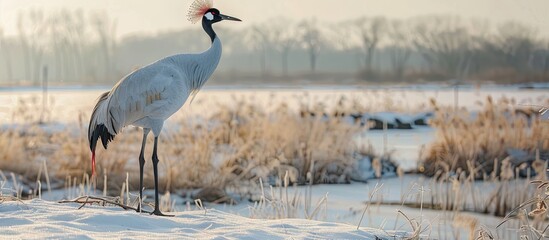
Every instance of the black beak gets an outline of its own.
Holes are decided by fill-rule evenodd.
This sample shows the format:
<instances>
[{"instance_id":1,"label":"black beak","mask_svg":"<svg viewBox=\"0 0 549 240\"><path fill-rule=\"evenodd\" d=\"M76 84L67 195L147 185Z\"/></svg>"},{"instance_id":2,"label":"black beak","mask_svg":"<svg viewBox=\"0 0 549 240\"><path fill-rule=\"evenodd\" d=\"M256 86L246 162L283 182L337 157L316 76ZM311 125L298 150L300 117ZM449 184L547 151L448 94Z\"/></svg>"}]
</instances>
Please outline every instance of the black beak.
<instances>
[{"instance_id":1,"label":"black beak","mask_svg":"<svg viewBox=\"0 0 549 240\"><path fill-rule=\"evenodd\" d=\"M237 18L221 14L218 15L220 16L222 20L238 21L243 21Z\"/></svg>"}]
</instances>

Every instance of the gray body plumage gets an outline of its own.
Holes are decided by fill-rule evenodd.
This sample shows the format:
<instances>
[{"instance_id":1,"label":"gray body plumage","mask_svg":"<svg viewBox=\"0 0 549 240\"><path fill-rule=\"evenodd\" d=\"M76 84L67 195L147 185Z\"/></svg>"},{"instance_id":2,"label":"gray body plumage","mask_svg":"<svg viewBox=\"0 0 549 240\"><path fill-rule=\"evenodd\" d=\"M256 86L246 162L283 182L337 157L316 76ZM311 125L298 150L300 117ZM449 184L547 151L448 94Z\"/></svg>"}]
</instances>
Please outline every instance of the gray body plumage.
<instances>
[{"instance_id":1,"label":"gray body plumage","mask_svg":"<svg viewBox=\"0 0 549 240\"><path fill-rule=\"evenodd\" d=\"M125 126L131 125L152 130L155 136L159 135L165 120L181 108L191 94L200 90L213 73L219 63L222 51L221 41L216 37L209 49L202 53L196 54L179 54L162 59L135 71L126 76L115 85L110 92L100 98L92 114L89 131L90 140L97 126L103 125L113 137ZM103 144L106 148L107 143L102 138Z\"/></svg>"}]
</instances>

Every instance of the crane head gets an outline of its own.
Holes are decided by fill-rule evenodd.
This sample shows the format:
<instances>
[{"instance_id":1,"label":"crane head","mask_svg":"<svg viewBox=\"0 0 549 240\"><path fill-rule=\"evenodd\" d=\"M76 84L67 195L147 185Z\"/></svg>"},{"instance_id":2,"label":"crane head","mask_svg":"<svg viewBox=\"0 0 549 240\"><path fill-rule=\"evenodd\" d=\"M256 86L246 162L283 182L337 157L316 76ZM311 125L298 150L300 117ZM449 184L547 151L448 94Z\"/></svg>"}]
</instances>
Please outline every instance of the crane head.
<instances>
[{"instance_id":1,"label":"crane head","mask_svg":"<svg viewBox=\"0 0 549 240\"><path fill-rule=\"evenodd\" d=\"M235 21L241 21L240 19L226 15L220 13L218 9L214 8L210 8L204 15L203 17L203 21L208 21L212 23L214 23L219 22L224 20Z\"/></svg>"},{"instance_id":2,"label":"crane head","mask_svg":"<svg viewBox=\"0 0 549 240\"><path fill-rule=\"evenodd\" d=\"M195 0L192 4L189 11L188 16L188 20L194 23L198 22L200 20L211 24L219 22L224 20L237 21L241 21L240 19L226 15L221 14L219 10L215 8L213 8L213 4L212 0Z\"/></svg>"}]
</instances>

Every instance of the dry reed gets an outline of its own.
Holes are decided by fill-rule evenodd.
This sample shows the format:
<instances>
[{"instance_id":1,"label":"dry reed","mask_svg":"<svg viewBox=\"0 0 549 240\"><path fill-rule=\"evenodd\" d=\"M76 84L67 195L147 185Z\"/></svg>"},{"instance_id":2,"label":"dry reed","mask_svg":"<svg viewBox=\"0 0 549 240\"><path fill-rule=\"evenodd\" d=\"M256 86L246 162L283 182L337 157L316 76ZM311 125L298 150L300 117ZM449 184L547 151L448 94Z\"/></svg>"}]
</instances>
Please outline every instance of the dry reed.
<instances>
[{"instance_id":1,"label":"dry reed","mask_svg":"<svg viewBox=\"0 0 549 240\"><path fill-rule=\"evenodd\" d=\"M498 176L505 175L503 165L511 150L518 150L523 151L532 156L538 150L545 154L549 152L549 122L537 115L535 109L522 109L512 100L504 98L496 102L489 96L480 111L475 117L466 109L460 109L456 112L447 108L437 106L436 101L432 101L436 114L430 125L436 128L436 140L429 145L422 157L420 171L429 176L434 176L438 170L455 174L459 171L464 171L468 174L474 174L476 179L481 179L486 175L493 175ZM520 163L512 166L519 167Z\"/></svg>"},{"instance_id":2,"label":"dry reed","mask_svg":"<svg viewBox=\"0 0 549 240\"><path fill-rule=\"evenodd\" d=\"M350 124L339 118L328 118L319 112L316 116L301 116L299 112L306 111L311 112L309 107L296 111L289 108L283 103L271 111L267 111L258 105L244 101L231 106L220 104L211 110L212 114L207 118L192 116L179 119L170 127L166 127L160 139L159 151L160 155L160 187L167 191L184 188L199 188L211 186L224 187L238 186L244 182L256 181L260 178L267 180L269 184L274 184L275 179L288 172L290 183L304 184L308 182L307 173L312 172L312 183L341 183L348 182L357 158L357 152L363 153L368 151L357 148L353 138L355 134L363 130L362 126ZM86 116L79 113L79 122L52 129L48 125L36 124L33 119L22 119L28 121L19 127L7 127L0 132L0 169L21 174L26 178L46 182L50 181L40 172L44 163L47 162L50 177L54 179L70 179L72 185L82 184L84 180L75 177L90 173L90 153L87 145ZM109 175L108 189L120 192L126 184L126 172L130 177L127 183L129 190L136 190L139 176L137 160L142 134L138 129L129 127L110 144L108 151L98 150L97 154L99 175ZM152 164L147 160L145 174L146 188L152 188L152 171L148 171ZM18 109L21 115L32 115L25 112L33 110L32 104L24 104ZM97 177L94 186L103 186L104 177ZM147 144L146 155L151 153L152 137Z\"/></svg>"}]
</instances>

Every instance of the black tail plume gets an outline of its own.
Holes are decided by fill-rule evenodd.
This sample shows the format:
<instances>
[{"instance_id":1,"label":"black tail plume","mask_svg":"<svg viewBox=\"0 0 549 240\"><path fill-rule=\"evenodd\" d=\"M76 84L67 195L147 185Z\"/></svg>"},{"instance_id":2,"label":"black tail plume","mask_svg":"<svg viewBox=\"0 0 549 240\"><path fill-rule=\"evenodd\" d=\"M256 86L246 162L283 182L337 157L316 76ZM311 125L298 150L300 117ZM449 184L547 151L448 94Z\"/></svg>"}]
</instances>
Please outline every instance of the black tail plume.
<instances>
[{"instance_id":1,"label":"black tail plume","mask_svg":"<svg viewBox=\"0 0 549 240\"><path fill-rule=\"evenodd\" d=\"M107 103L110 92L105 92L101 94L93 110L90 120L88 130L88 138L91 152L95 154L96 145L99 138L101 137L102 142L105 149L107 148L108 142L114 140L114 135L109 133L108 128L104 124L108 119L100 119L105 117L104 114L102 116L102 111L107 111L101 108Z\"/></svg>"},{"instance_id":2,"label":"black tail plume","mask_svg":"<svg viewBox=\"0 0 549 240\"><path fill-rule=\"evenodd\" d=\"M97 142L101 137L101 141L104 148L107 149L108 143L113 140L115 136L109 133L108 129L102 124L98 124L95 128L91 134L90 138L89 139L90 148L92 152L95 152Z\"/></svg>"}]
</instances>

